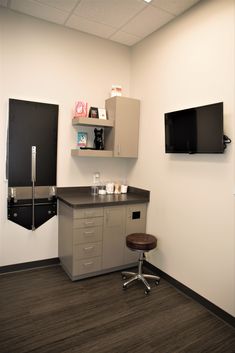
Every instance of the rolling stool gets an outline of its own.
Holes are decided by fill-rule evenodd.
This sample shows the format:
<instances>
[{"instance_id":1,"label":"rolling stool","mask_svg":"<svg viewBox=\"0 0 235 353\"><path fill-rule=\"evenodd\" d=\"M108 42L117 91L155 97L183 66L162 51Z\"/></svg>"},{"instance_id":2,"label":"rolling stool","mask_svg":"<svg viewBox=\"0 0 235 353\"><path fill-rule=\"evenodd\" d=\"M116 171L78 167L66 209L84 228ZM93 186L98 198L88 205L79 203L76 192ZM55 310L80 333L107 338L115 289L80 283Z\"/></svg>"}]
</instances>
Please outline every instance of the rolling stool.
<instances>
[{"instance_id":1,"label":"rolling stool","mask_svg":"<svg viewBox=\"0 0 235 353\"><path fill-rule=\"evenodd\" d=\"M125 271L120 274L122 274L122 278L125 279L129 276L131 276L132 277L123 284L123 289L126 289L128 285L136 280L141 280L144 284L146 287L145 294L148 294L150 292L151 288L146 279L146 278L155 280L155 284L158 285L160 281L160 277L158 276L153 275L149 274L144 274L142 273L142 269L144 257L144 253L153 249L156 248L157 244L157 239L152 235L144 233L132 233L134 234L127 235L126 238L126 244L128 248L134 251L139 251L138 273L131 272L127 272Z\"/></svg>"}]
</instances>

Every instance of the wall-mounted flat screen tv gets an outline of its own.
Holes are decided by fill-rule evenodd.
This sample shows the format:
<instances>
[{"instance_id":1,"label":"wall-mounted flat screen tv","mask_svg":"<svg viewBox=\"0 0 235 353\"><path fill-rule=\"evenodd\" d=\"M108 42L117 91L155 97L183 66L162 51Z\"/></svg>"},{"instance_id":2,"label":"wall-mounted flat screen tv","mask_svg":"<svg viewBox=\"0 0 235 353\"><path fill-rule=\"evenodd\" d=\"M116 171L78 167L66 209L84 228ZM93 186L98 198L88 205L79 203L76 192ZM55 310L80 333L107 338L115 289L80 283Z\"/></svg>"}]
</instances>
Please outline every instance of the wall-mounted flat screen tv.
<instances>
[{"instance_id":1,"label":"wall-mounted flat screen tv","mask_svg":"<svg viewBox=\"0 0 235 353\"><path fill-rule=\"evenodd\" d=\"M223 102L177 111L171 112L165 114L165 153L224 153L223 117Z\"/></svg>"}]
</instances>

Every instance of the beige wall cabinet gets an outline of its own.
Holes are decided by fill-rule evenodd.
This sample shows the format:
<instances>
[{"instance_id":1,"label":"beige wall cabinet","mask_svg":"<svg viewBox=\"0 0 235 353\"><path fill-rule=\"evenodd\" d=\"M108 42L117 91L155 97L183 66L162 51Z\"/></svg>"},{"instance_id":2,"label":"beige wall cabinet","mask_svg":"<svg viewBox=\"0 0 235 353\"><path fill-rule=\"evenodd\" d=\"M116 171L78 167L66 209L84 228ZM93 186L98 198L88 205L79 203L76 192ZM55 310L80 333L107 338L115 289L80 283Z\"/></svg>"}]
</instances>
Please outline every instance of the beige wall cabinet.
<instances>
[{"instance_id":1,"label":"beige wall cabinet","mask_svg":"<svg viewBox=\"0 0 235 353\"><path fill-rule=\"evenodd\" d=\"M62 266L72 280L79 279L131 266L136 263L138 256L137 252L133 252L126 248L125 239L125 235L135 232L145 232L146 226L146 214L147 204L123 205L116 206L78 209L70 207L60 201L59 204L59 256Z\"/></svg>"},{"instance_id":2,"label":"beige wall cabinet","mask_svg":"<svg viewBox=\"0 0 235 353\"><path fill-rule=\"evenodd\" d=\"M114 121L114 127L109 133L105 135L105 143L108 149L113 149L113 155L116 157L124 157L137 158L138 156L139 127L140 105L140 101L136 99L125 97L119 97L118 96L107 99L105 103L105 107L107 111L108 118Z\"/></svg>"},{"instance_id":3,"label":"beige wall cabinet","mask_svg":"<svg viewBox=\"0 0 235 353\"><path fill-rule=\"evenodd\" d=\"M71 149L71 156L98 157L121 157L138 158L138 152L139 128L140 104L140 101L136 99L125 97L113 97L106 100L105 104L108 120L89 118L74 118L72 124L78 128L83 126L104 128L104 140L105 150L89 150Z\"/></svg>"}]
</instances>

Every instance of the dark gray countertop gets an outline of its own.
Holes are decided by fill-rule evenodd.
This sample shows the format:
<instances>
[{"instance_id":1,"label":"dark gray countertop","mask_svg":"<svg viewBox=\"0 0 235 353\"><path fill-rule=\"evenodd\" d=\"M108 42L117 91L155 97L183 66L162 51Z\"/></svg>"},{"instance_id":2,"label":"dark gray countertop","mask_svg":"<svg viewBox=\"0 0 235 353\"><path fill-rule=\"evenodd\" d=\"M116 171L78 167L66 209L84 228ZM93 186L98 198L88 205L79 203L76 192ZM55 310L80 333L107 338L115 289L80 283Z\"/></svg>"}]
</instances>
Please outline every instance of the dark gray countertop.
<instances>
[{"instance_id":1,"label":"dark gray countertop","mask_svg":"<svg viewBox=\"0 0 235 353\"><path fill-rule=\"evenodd\" d=\"M74 208L95 207L111 206L128 204L141 203L149 202L150 196L150 191L129 186L127 194L98 195L91 195L91 187L57 187L57 198L69 206Z\"/></svg>"}]
</instances>

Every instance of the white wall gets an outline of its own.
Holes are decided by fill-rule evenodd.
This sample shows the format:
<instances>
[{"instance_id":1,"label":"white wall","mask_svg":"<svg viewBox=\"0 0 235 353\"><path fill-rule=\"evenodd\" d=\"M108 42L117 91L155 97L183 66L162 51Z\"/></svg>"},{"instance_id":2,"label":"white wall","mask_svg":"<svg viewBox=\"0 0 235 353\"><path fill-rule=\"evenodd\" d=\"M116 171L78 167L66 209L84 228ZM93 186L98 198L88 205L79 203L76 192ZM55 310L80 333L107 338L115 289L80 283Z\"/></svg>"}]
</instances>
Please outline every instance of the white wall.
<instances>
[{"instance_id":1,"label":"white wall","mask_svg":"<svg viewBox=\"0 0 235 353\"><path fill-rule=\"evenodd\" d=\"M234 64L235 60L234 45L234 0L212 0L203 2L134 47L132 51L132 59L131 94L140 98L142 102L140 140L140 156L129 176L130 184L151 189L151 199L148 211L148 231L158 236L158 249L148 256L150 262L231 314L235 315L235 271L234 260L235 256L234 225L234 141L223 155L172 155L164 153L164 113L170 111L222 101L224 101L225 133L234 140Z\"/></svg>"},{"instance_id":2,"label":"white wall","mask_svg":"<svg viewBox=\"0 0 235 353\"><path fill-rule=\"evenodd\" d=\"M235 315L234 230L234 142L224 155L165 155L164 150L164 112L224 100L225 116L225 133L234 139L234 0L211 0L203 2L133 48L130 62L130 48L15 13L0 8L0 91L0 174L0 266L57 256L57 218L52 219L34 232L28 231L6 220L6 197L7 183L3 181L8 97L60 104L59 125L58 175L58 186L89 185L92 180L92 173L99 170L104 179L127 176L130 184L152 190L148 213L148 231L158 236L158 250L149 255L149 261L231 314ZM121 84L127 97L130 92L130 70L131 74L131 96L141 99L141 121L139 159L135 161L104 159L74 158L70 157L70 150L75 144L76 130L71 127L72 109L76 99L85 99L92 105L102 107L113 83Z\"/></svg>"},{"instance_id":3,"label":"white wall","mask_svg":"<svg viewBox=\"0 0 235 353\"><path fill-rule=\"evenodd\" d=\"M11 222L7 221L6 200L7 196L7 184L4 180L5 166L5 146L8 109L8 99L12 98L53 103L59 104L58 168L58 186L67 186L88 185L92 184L92 174L96 171L100 171L103 180L125 177L127 170L127 161L119 159L91 158L72 158L69 151L76 146L76 129L71 126L72 112L76 100L87 100L90 106L104 107L105 99L109 97L112 83L122 85L125 95L129 96L130 72L130 51L127 47L68 29L26 16L10 12L0 6L0 78L1 82L0 111L0 176L0 193L1 197L0 208L0 243L1 247L0 260L0 266L17 263L44 259L58 256L57 247L57 217L53 218L34 232L28 231Z\"/></svg>"}]
</instances>

